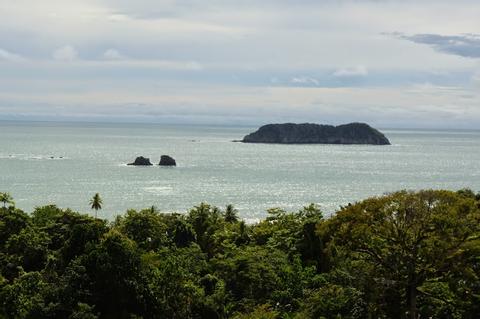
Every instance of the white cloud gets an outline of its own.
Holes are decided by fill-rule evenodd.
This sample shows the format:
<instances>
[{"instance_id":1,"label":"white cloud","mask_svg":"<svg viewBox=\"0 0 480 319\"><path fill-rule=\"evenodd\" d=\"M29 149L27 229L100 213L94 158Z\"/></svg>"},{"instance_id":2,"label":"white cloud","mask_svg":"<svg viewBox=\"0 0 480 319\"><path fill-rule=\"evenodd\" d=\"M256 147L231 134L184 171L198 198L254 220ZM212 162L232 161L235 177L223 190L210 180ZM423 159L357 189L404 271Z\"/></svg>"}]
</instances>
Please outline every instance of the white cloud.
<instances>
[{"instance_id":1,"label":"white cloud","mask_svg":"<svg viewBox=\"0 0 480 319\"><path fill-rule=\"evenodd\" d=\"M19 62L26 60L21 56L17 54L13 53L3 49L0 49L0 61Z\"/></svg>"},{"instance_id":2,"label":"white cloud","mask_svg":"<svg viewBox=\"0 0 480 319\"><path fill-rule=\"evenodd\" d=\"M78 57L78 53L76 49L72 46L70 45L66 45L57 49L53 52L53 58L58 61L73 61L77 59Z\"/></svg>"},{"instance_id":3,"label":"white cloud","mask_svg":"<svg viewBox=\"0 0 480 319\"><path fill-rule=\"evenodd\" d=\"M478 13L480 3L459 0L452 5L442 0L419 4L412 1L356 1L352 0L332 1L309 1L297 7L292 1L265 0L260 3L249 0L240 3L214 0L204 2L196 0L164 0L160 1L148 0L135 1L121 0L77 1L45 0L38 3L26 0L1 0L9 5L0 6L0 29L12 30L11 35L5 34L0 40L11 49L15 49L14 43L22 43L22 52L26 47L34 56L65 43L75 43L82 51L82 59L97 57L107 48L114 48L127 55L142 59L166 59L193 60L205 64L213 61L231 66L249 65L253 67L328 67L364 64L370 67L423 68L449 67L469 64L455 57L446 57L439 54L433 55L429 48L384 36L378 36L382 32L400 31L410 33L429 32L444 33L444 28L449 28L449 32L460 34L478 30L478 19L474 13ZM444 16L450 17L454 11L455 15L446 26ZM212 10L199 10L205 7Z\"/></svg>"},{"instance_id":4,"label":"white cloud","mask_svg":"<svg viewBox=\"0 0 480 319\"><path fill-rule=\"evenodd\" d=\"M318 86L320 84L318 80L314 78L310 77L302 76L300 77L295 77L291 79L291 83L295 84L312 85Z\"/></svg>"},{"instance_id":5,"label":"white cloud","mask_svg":"<svg viewBox=\"0 0 480 319\"><path fill-rule=\"evenodd\" d=\"M0 49L0 61L29 61L25 63L2 63L0 78L2 91L15 92L20 97L28 97L34 87L38 94L24 104L25 109L37 110L36 102L53 94L66 94L71 101L63 104L76 105L80 111L94 114L98 109L86 106L105 101L104 95L119 96L118 106L125 101L150 103L158 111L174 113L181 104L186 110L193 105L202 105L206 113L249 113L249 105L264 105L265 114L272 117L276 114L292 115L283 109L285 104L299 106L307 119L317 111L305 100L308 95L317 92L311 100L324 100L321 112L344 118L354 115L362 105L365 118L382 116L389 121L398 112L415 113L413 109L428 105L435 105L429 116L437 119L453 108L466 111L479 125L480 117L471 108L473 102L465 98L469 93L458 95L446 90L444 95L428 94L424 91L397 96L396 91L405 92L404 86L416 83L432 83L433 91L439 91L438 86L462 87L468 91L474 86L477 92L480 85L479 75L473 75L479 64L476 58L466 59L461 55L473 54L462 46L468 39L447 36L478 32L480 3L476 0L427 0L423 1L405 0L373 1L343 0L307 1L300 6L290 0L241 1L201 0L136 0L45 0L40 2L28 0L0 0L0 31L0 44L9 51ZM395 31L422 36L406 42L387 34ZM207 96L190 90L205 85L215 87ZM254 95L249 89L260 92L270 87L282 88L274 94ZM221 94L221 89L232 85L239 94ZM462 49L461 54L441 54L431 48L442 48L442 52ZM343 92L340 88L356 89L383 88L381 92L369 90ZM51 105L64 103L60 95L48 99ZM108 109L115 116L123 112L122 107ZM154 88L151 99L143 98L149 88ZM158 85L162 85L162 100L158 101ZM393 106L382 114L382 105ZM52 60L57 60L74 62L61 64ZM159 105L175 105L165 110ZM289 89L302 89L292 93ZM167 95L171 90L179 93ZM237 108L225 106L238 104ZM75 112L73 107L65 111ZM74 98L68 94L79 94Z\"/></svg>"},{"instance_id":6,"label":"white cloud","mask_svg":"<svg viewBox=\"0 0 480 319\"><path fill-rule=\"evenodd\" d=\"M341 68L335 71L333 74L336 77L359 77L366 76L368 75L368 71L366 67L364 66L358 65L360 66L351 67Z\"/></svg>"},{"instance_id":7,"label":"white cloud","mask_svg":"<svg viewBox=\"0 0 480 319\"><path fill-rule=\"evenodd\" d=\"M109 60L120 60L125 59L125 56L124 56L118 51L114 49L107 49L103 54L103 58Z\"/></svg>"}]
</instances>

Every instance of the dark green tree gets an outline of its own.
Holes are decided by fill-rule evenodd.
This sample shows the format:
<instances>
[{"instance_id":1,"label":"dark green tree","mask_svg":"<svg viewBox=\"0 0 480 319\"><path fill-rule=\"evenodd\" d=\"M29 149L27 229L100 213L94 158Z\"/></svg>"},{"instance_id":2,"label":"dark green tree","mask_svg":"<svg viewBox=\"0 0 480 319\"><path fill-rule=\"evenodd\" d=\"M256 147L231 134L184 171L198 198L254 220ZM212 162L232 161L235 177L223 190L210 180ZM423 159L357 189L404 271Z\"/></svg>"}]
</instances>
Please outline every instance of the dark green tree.
<instances>
[{"instance_id":1,"label":"dark green tree","mask_svg":"<svg viewBox=\"0 0 480 319\"><path fill-rule=\"evenodd\" d=\"M187 217L187 221L191 224L195 232L197 242L200 247L209 257L213 257L216 248L214 235L216 231L222 227L222 219L218 208L209 205L205 203L201 203L201 204L191 209Z\"/></svg>"},{"instance_id":2,"label":"dark green tree","mask_svg":"<svg viewBox=\"0 0 480 319\"><path fill-rule=\"evenodd\" d=\"M167 245L167 235L166 237L167 226L165 223L163 215L158 212L154 209L146 209L139 212L132 210L127 211L126 215L117 219L115 225L120 231L136 242L139 247L145 250L154 250L159 248L163 245Z\"/></svg>"},{"instance_id":3,"label":"dark green tree","mask_svg":"<svg viewBox=\"0 0 480 319\"><path fill-rule=\"evenodd\" d=\"M11 207L7 208L0 208L0 247L4 247L5 244L10 236L21 232L21 230L25 228L31 224L31 220L28 214L18 209Z\"/></svg>"},{"instance_id":4,"label":"dark green tree","mask_svg":"<svg viewBox=\"0 0 480 319\"><path fill-rule=\"evenodd\" d=\"M5 209L7 204L14 205L13 197L8 193L6 192L0 192L0 202L4 203L3 204L3 206Z\"/></svg>"},{"instance_id":5,"label":"dark green tree","mask_svg":"<svg viewBox=\"0 0 480 319\"><path fill-rule=\"evenodd\" d=\"M190 223L186 221L183 217L177 216L171 224L169 231L171 239L176 246L180 248L189 246L192 243L196 241L196 236L195 231Z\"/></svg>"},{"instance_id":6,"label":"dark green tree","mask_svg":"<svg viewBox=\"0 0 480 319\"><path fill-rule=\"evenodd\" d=\"M327 284L316 290L307 298L303 304L300 313L296 318L298 319L321 318L331 318L358 319L366 317L365 305L363 304L361 292L354 288L341 286L332 284Z\"/></svg>"},{"instance_id":7,"label":"dark green tree","mask_svg":"<svg viewBox=\"0 0 480 319\"><path fill-rule=\"evenodd\" d=\"M77 303L77 307L74 311L69 317L69 319L97 319L98 317L94 310L94 307L90 306L87 304L81 303Z\"/></svg>"},{"instance_id":8,"label":"dark green tree","mask_svg":"<svg viewBox=\"0 0 480 319\"><path fill-rule=\"evenodd\" d=\"M97 218L97 211L103 208L102 207L103 202L99 194L100 193L96 193L90 201L91 209L95 210L95 218Z\"/></svg>"},{"instance_id":9,"label":"dark green tree","mask_svg":"<svg viewBox=\"0 0 480 319\"><path fill-rule=\"evenodd\" d=\"M224 212L224 216L225 222L230 223L234 223L238 221L238 211L233 207L234 206L230 204L228 205L227 205L225 210Z\"/></svg>"},{"instance_id":10,"label":"dark green tree","mask_svg":"<svg viewBox=\"0 0 480 319\"><path fill-rule=\"evenodd\" d=\"M111 230L98 245L90 249L82 258L82 264L86 269L86 275L84 285L91 285L91 298L87 303L95 307L96 311L100 312L102 318L126 319L135 316L154 318L153 314L157 311L152 293L148 284L149 280L141 255L136 246L135 242L124 235L115 230Z\"/></svg>"},{"instance_id":11,"label":"dark green tree","mask_svg":"<svg viewBox=\"0 0 480 319\"><path fill-rule=\"evenodd\" d=\"M458 296L448 301L453 303L462 301L462 307L467 307L463 302L467 298L473 304L475 298L471 296L464 282L469 280L479 280L473 274L479 271L469 257L479 244L480 224L480 213L474 198L448 191L421 191L417 193L404 191L377 198L371 198L344 208L330 219L319 225L319 232L324 240L328 242L327 249L334 255L343 250L348 258L347 262L371 264L370 273L364 275L376 278L371 284L377 283L379 291L387 289L402 292L400 308L395 310L394 315L403 318L432 317L428 312L420 313L419 309L427 310L419 301L419 296L432 298L443 299L438 293L438 284L444 284ZM375 302L380 304L381 294Z\"/></svg>"},{"instance_id":12,"label":"dark green tree","mask_svg":"<svg viewBox=\"0 0 480 319\"><path fill-rule=\"evenodd\" d=\"M6 249L11 257L10 261L22 266L24 270L29 271L42 270L44 267L47 260L48 250L48 245L50 241L48 234L32 227L26 227L17 234L11 235L6 244Z\"/></svg>"}]
</instances>

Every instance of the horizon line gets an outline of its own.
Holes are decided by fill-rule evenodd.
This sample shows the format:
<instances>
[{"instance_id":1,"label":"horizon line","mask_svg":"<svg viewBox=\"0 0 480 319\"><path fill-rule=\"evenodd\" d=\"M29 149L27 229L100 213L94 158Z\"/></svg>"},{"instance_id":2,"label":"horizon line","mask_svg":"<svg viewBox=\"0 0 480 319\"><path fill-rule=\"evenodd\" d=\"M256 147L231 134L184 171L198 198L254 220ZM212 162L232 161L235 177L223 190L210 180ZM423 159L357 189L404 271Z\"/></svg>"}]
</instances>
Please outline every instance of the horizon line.
<instances>
[{"instance_id":1,"label":"horizon line","mask_svg":"<svg viewBox=\"0 0 480 319\"><path fill-rule=\"evenodd\" d=\"M184 121L174 122L176 121L125 121L116 119L104 120L80 119L0 119L0 123L43 123L76 124L105 124L110 125L114 124L137 125L154 125L177 126L211 127L253 128L268 124L275 124L294 123L298 124L309 123L328 125L340 125L354 123L365 123L370 125L367 121L349 121L338 124L326 123L321 123L309 121L276 121L260 123L256 123L234 124L234 125L223 123L199 123ZM374 128L382 130L400 130L405 131L409 130L428 131L448 131L479 132L480 129L470 128L460 128L444 127L440 126L436 127L402 126L398 127L392 126L380 126Z\"/></svg>"}]
</instances>

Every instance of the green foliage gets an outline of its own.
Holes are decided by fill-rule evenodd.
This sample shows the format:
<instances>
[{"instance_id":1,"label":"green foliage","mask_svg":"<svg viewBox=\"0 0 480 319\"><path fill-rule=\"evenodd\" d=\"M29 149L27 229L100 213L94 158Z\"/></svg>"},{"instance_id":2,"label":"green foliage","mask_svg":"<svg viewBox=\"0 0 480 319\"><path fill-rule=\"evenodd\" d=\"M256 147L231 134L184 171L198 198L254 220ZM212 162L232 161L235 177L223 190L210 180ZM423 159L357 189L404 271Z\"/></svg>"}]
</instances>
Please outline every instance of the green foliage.
<instances>
[{"instance_id":1,"label":"green foliage","mask_svg":"<svg viewBox=\"0 0 480 319\"><path fill-rule=\"evenodd\" d=\"M215 240L214 236L216 231L221 228L222 220L220 212L217 208L209 205L205 203L201 203L200 205L195 207L190 211L188 215L187 220L192 226L195 232L196 236L196 241L204 253L205 252L210 257L214 256L215 248Z\"/></svg>"},{"instance_id":2,"label":"green foliage","mask_svg":"<svg viewBox=\"0 0 480 319\"><path fill-rule=\"evenodd\" d=\"M480 197L471 190L461 190L457 192L443 191L399 192L346 206L326 220L318 207L312 204L296 212L274 209L268 210L268 218L250 226L240 219L231 204L224 211L204 203L193 208L186 214L163 214L152 207L141 211L129 210L112 223L51 205L38 207L29 215L11 205L0 205L0 318L14 318L129 319L133 318L216 319L236 318L273 319L341 318L478 318L480 309ZM100 209L102 204L99 196L91 200L92 209Z\"/></svg>"},{"instance_id":3,"label":"green foliage","mask_svg":"<svg viewBox=\"0 0 480 319\"><path fill-rule=\"evenodd\" d=\"M346 319L365 318L365 313L364 306L362 302L362 293L354 288L344 287L333 284L327 284L319 289L315 290L303 304L303 309L297 317L298 319L303 318L342 318Z\"/></svg>"},{"instance_id":4,"label":"green foliage","mask_svg":"<svg viewBox=\"0 0 480 319\"><path fill-rule=\"evenodd\" d=\"M230 204L228 205L227 205L225 210L223 214L225 222L229 223L233 223L238 222L239 219L237 215L238 213L238 211L233 207L234 206Z\"/></svg>"},{"instance_id":5,"label":"green foliage","mask_svg":"<svg viewBox=\"0 0 480 319\"><path fill-rule=\"evenodd\" d=\"M32 227L26 227L17 234L12 235L8 240L5 247L7 253L10 257L10 261L17 265L22 266L25 271L29 271L42 270L45 266L47 260L49 239L48 234L42 231L38 231Z\"/></svg>"},{"instance_id":6,"label":"green foliage","mask_svg":"<svg viewBox=\"0 0 480 319\"><path fill-rule=\"evenodd\" d=\"M85 285L92 284L92 288L95 293L91 300L96 309L101 313L108 314L108 318L128 318L132 314L140 315L147 311L146 307L150 297L147 281L144 275L143 265L140 252L137 248L135 242L114 229L107 233L99 244L92 248L83 256L81 264L85 267L89 280Z\"/></svg>"},{"instance_id":7,"label":"green foliage","mask_svg":"<svg viewBox=\"0 0 480 319\"><path fill-rule=\"evenodd\" d=\"M0 292L1 308L0 314L1 313L8 318L44 318L48 310L48 305L45 298L48 294L49 284L45 282L43 276L38 272L28 272L30 273L25 273L11 283L4 286Z\"/></svg>"},{"instance_id":8,"label":"green foliage","mask_svg":"<svg viewBox=\"0 0 480 319\"><path fill-rule=\"evenodd\" d=\"M116 223L116 227L123 233L136 242L139 247L145 250L156 250L167 243L167 234L166 236L167 226L162 215L153 209L147 209L139 212L132 210L128 210L125 216L117 218Z\"/></svg>"},{"instance_id":9,"label":"green foliage","mask_svg":"<svg viewBox=\"0 0 480 319\"><path fill-rule=\"evenodd\" d=\"M64 212L59 208L55 205L48 205L41 207L36 207L32 215L32 221L36 226L43 227L51 226L62 216Z\"/></svg>"},{"instance_id":10,"label":"green foliage","mask_svg":"<svg viewBox=\"0 0 480 319\"><path fill-rule=\"evenodd\" d=\"M280 318L280 312L273 310L271 306L268 304L264 304L258 306L251 312L243 314L238 314L234 316L233 315L233 319L276 319Z\"/></svg>"},{"instance_id":11,"label":"green foliage","mask_svg":"<svg viewBox=\"0 0 480 319\"><path fill-rule=\"evenodd\" d=\"M0 202L4 203L3 204L3 207L6 208L7 204L9 204L13 206L15 205L14 200L13 202L13 197L8 193L4 192L0 192Z\"/></svg>"},{"instance_id":12,"label":"green foliage","mask_svg":"<svg viewBox=\"0 0 480 319\"><path fill-rule=\"evenodd\" d=\"M196 241L196 235L195 231L190 223L185 220L182 216L177 216L172 223L170 223L169 231L166 233L169 233L171 241L178 247L187 247L192 243Z\"/></svg>"},{"instance_id":13,"label":"green foliage","mask_svg":"<svg viewBox=\"0 0 480 319\"><path fill-rule=\"evenodd\" d=\"M253 237L257 244L279 249L288 253L291 255L300 254L304 263L316 266L319 270L322 269L323 251L323 245L320 239L316 234L316 226L323 218L322 213L316 205L312 204L295 213L288 213L280 209L272 209L268 210L269 216L255 227L253 231Z\"/></svg>"},{"instance_id":14,"label":"green foliage","mask_svg":"<svg viewBox=\"0 0 480 319\"><path fill-rule=\"evenodd\" d=\"M78 303L77 307L69 317L69 319L97 319L98 317L96 313L95 314L94 309L93 307L83 303Z\"/></svg>"},{"instance_id":15,"label":"green foliage","mask_svg":"<svg viewBox=\"0 0 480 319\"><path fill-rule=\"evenodd\" d=\"M100 193L96 193L90 201L91 209L95 210L95 218L97 218L97 211L101 209L102 207L103 202L99 194Z\"/></svg>"},{"instance_id":16,"label":"green foliage","mask_svg":"<svg viewBox=\"0 0 480 319\"><path fill-rule=\"evenodd\" d=\"M22 229L23 229L30 225L31 221L28 215L22 211L12 207L7 208L0 208L0 247L3 248L10 236L20 233Z\"/></svg>"},{"instance_id":17,"label":"green foliage","mask_svg":"<svg viewBox=\"0 0 480 319\"><path fill-rule=\"evenodd\" d=\"M399 313L415 319L423 305L418 304L418 295L429 295L434 298L442 299L437 290L430 290L431 282L451 283L453 278L465 278L466 272L476 281L475 266L468 258L471 249L479 244L480 224L480 213L475 198L447 191L424 191L413 193L404 191L378 198L371 198L357 204L346 207L329 220L319 225L319 232L328 244L327 248L333 254L342 249L348 252L349 260L337 260L337 262L363 262L371 265L369 272L363 275L375 278L374 284L378 290L388 294L388 289L400 292ZM374 303L380 302L377 298ZM464 296L457 300L463 300Z\"/></svg>"}]
</instances>

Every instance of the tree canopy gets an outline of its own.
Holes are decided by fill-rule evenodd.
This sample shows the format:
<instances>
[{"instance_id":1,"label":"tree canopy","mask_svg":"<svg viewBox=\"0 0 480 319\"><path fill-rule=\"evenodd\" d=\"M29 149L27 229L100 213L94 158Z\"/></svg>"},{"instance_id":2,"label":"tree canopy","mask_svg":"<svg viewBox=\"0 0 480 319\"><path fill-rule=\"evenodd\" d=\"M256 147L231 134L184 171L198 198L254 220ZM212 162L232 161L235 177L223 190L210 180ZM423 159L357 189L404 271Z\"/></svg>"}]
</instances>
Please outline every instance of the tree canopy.
<instances>
[{"instance_id":1,"label":"tree canopy","mask_svg":"<svg viewBox=\"0 0 480 319\"><path fill-rule=\"evenodd\" d=\"M477 318L480 311L480 197L470 190L451 191L428 190L416 192L402 191L350 204L327 218L316 205L309 205L296 212L288 212L276 208L269 210L266 218L254 224L247 224L239 218L234 207L230 205L223 210L203 202L184 214L162 213L153 207L138 211L130 210L109 222L52 205L37 207L30 215L16 208L12 202L0 208L0 318L129 318L250 318L295 319L318 318Z\"/></svg>"},{"instance_id":2,"label":"tree canopy","mask_svg":"<svg viewBox=\"0 0 480 319\"><path fill-rule=\"evenodd\" d=\"M4 209L7 205L7 204L11 204L14 205L13 197L8 193L4 192L0 192L0 201L1 203L2 201Z\"/></svg>"}]
</instances>

